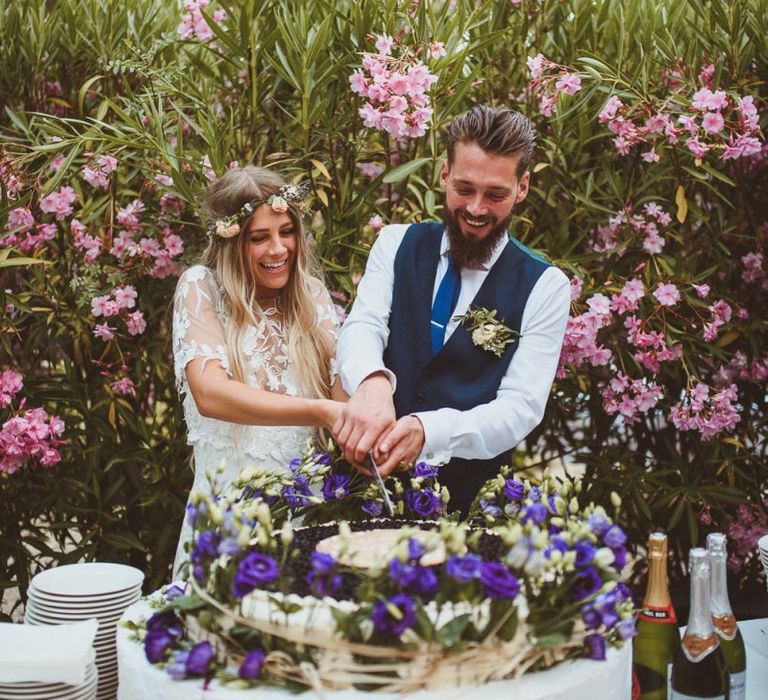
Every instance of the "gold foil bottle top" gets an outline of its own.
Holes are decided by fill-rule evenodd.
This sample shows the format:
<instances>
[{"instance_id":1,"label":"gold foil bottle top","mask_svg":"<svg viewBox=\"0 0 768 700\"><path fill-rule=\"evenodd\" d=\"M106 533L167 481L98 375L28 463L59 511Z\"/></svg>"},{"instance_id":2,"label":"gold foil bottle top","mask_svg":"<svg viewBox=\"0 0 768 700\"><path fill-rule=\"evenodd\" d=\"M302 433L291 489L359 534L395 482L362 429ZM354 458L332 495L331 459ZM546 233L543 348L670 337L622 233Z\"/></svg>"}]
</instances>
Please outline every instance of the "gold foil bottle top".
<instances>
[{"instance_id":1,"label":"gold foil bottle top","mask_svg":"<svg viewBox=\"0 0 768 700\"><path fill-rule=\"evenodd\" d=\"M660 609L671 608L671 601L668 590L667 569L667 534L660 532L652 532L649 537L648 544L648 560L649 564L647 588L643 603L644 607Z\"/></svg>"},{"instance_id":2,"label":"gold foil bottle top","mask_svg":"<svg viewBox=\"0 0 768 700\"><path fill-rule=\"evenodd\" d=\"M648 544L648 556L649 560L658 559L662 559L666 560L668 552L667 535L662 532L652 532L649 537Z\"/></svg>"}]
</instances>

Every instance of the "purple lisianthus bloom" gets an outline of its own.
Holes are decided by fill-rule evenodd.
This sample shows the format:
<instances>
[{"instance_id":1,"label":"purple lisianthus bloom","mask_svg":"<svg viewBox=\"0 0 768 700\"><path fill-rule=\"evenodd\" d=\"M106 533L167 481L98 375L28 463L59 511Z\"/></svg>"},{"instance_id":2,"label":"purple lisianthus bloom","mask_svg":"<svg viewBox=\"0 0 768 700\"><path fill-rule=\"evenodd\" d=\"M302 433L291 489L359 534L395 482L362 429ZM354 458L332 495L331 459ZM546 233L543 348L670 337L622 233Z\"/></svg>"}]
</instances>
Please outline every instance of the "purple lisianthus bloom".
<instances>
[{"instance_id":1,"label":"purple lisianthus bloom","mask_svg":"<svg viewBox=\"0 0 768 700\"><path fill-rule=\"evenodd\" d=\"M204 569L200 564L193 566L193 575L196 581L202 583L204 579Z\"/></svg>"},{"instance_id":2,"label":"purple lisianthus bloom","mask_svg":"<svg viewBox=\"0 0 768 700\"><path fill-rule=\"evenodd\" d=\"M205 531L200 534L195 543L191 557L192 562L196 564L201 562L205 558L214 558L218 556L218 545L221 538L217 532L211 531Z\"/></svg>"},{"instance_id":3,"label":"purple lisianthus bloom","mask_svg":"<svg viewBox=\"0 0 768 700\"><path fill-rule=\"evenodd\" d=\"M144 640L144 644L145 656L150 663L155 664L166 660L177 640L175 636L171 634L165 628L152 631L148 630Z\"/></svg>"},{"instance_id":4,"label":"purple lisianthus bloom","mask_svg":"<svg viewBox=\"0 0 768 700\"><path fill-rule=\"evenodd\" d=\"M163 612L154 613L148 620L146 624L146 629L148 632L161 631L165 631L176 637L181 637L183 633L181 622L173 610L167 610Z\"/></svg>"},{"instance_id":5,"label":"purple lisianthus bloom","mask_svg":"<svg viewBox=\"0 0 768 700\"><path fill-rule=\"evenodd\" d=\"M602 635L594 633L586 636L584 641L589 651L589 657L593 660L605 660L606 656L606 642Z\"/></svg>"},{"instance_id":6,"label":"purple lisianthus bloom","mask_svg":"<svg viewBox=\"0 0 768 700\"><path fill-rule=\"evenodd\" d=\"M407 594L396 594L386 602L380 599L375 602L371 618L376 632L399 636L407 629L413 626L416 620L413 601ZM390 606L398 610L398 615L393 615L390 610Z\"/></svg>"},{"instance_id":7,"label":"purple lisianthus bloom","mask_svg":"<svg viewBox=\"0 0 768 700\"><path fill-rule=\"evenodd\" d=\"M327 575L331 573L335 570L337 563L334 557L330 554L319 552L312 552L310 560L311 569L316 573L320 575Z\"/></svg>"},{"instance_id":8,"label":"purple lisianthus bloom","mask_svg":"<svg viewBox=\"0 0 768 700\"><path fill-rule=\"evenodd\" d=\"M417 463L414 468L414 476L418 477L427 478L437 477L438 473L438 467L422 461Z\"/></svg>"},{"instance_id":9,"label":"purple lisianthus bloom","mask_svg":"<svg viewBox=\"0 0 768 700\"><path fill-rule=\"evenodd\" d=\"M529 499L534 502L541 502L541 492L540 488L536 486L532 486L529 491L528 494Z\"/></svg>"},{"instance_id":10,"label":"purple lisianthus bloom","mask_svg":"<svg viewBox=\"0 0 768 700\"><path fill-rule=\"evenodd\" d=\"M242 662L238 670L239 677L248 680L256 680L260 675L262 667L266 654L263 649L256 649L248 652Z\"/></svg>"},{"instance_id":11,"label":"purple lisianthus bloom","mask_svg":"<svg viewBox=\"0 0 768 700\"><path fill-rule=\"evenodd\" d=\"M602 623L602 618L598 610L590 605L584 605L581 610L581 615L586 629L591 630L598 629Z\"/></svg>"},{"instance_id":12,"label":"purple lisianthus bloom","mask_svg":"<svg viewBox=\"0 0 768 700\"><path fill-rule=\"evenodd\" d=\"M236 537L228 537L223 539L222 539L218 546L218 553L233 556L237 555L241 550Z\"/></svg>"},{"instance_id":13,"label":"purple lisianthus bloom","mask_svg":"<svg viewBox=\"0 0 768 700\"><path fill-rule=\"evenodd\" d=\"M197 644L190 650L186 662L186 668L187 674L201 676L207 675L214 659L214 652L210 642L205 641Z\"/></svg>"},{"instance_id":14,"label":"purple lisianthus bloom","mask_svg":"<svg viewBox=\"0 0 768 700\"><path fill-rule=\"evenodd\" d=\"M365 500L361 507L363 511L374 517L377 517L381 515L383 511L383 505L381 502L374 500Z\"/></svg>"},{"instance_id":15,"label":"purple lisianthus bloom","mask_svg":"<svg viewBox=\"0 0 768 700\"><path fill-rule=\"evenodd\" d=\"M623 569L626 564L626 558L627 552L625 547L619 547L612 550L614 554L614 559L613 566L615 570L619 572Z\"/></svg>"},{"instance_id":16,"label":"purple lisianthus bloom","mask_svg":"<svg viewBox=\"0 0 768 700\"><path fill-rule=\"evenodd\" d=\"M599 537L603 535L609 528L610 524L604 515L598 514L592 514L587 519L587 523L594 533Z\"/></svg>"},{"instance_id":17,"label":"purple lisianthus bloom","mask_svg":"<svg viewBox=\"0 0 768 700\"><path fill-rule=\"evenodd\" d=\"M518 594L520 587L518 579L501 562L483 562L481 569L481 579L486 597L498 599L514 599Z\"/></svg>"},{"instance_id":18,"label":"purple lisianthus bloom","mask_svg":"<svg viewBox=\"0 0 768 700\"><path fill-rule=\"evenodd\" d=\"M622 640L626 641L637 635L637 631L634 619L627 619L629 620L624 620L618 623L616 629L619 636Z\"/></svg>"},{"instance_id":19,"label":"purple lisianthus bloom","mask_svg":"<svg viewBox=\"0 0 768 700\"><path fill-rule=\"evenodd\" d=\"M306 579L312 593L318 597L335 596L341 588L342 584L342 577L338 574L321 575L314 571L310 571L307 575Z\"/></svg>"},{"instance_id":20,"label":"purple lisianthus bloom","mask_svg":"<svg viewBox=\"0 0 768 700\"><path fill-rule=\"evenodd\" d=\"M297 472L300 467L302 463L302 459L297 457L290 460L289 465L289 470L293 473Z\"/></svg>"},{"instance_id":21,"label":"purple lisianthus bloom","mask_svg":"<svg viewBox=\"0 0 768 700\"><path fill-rule=\"evenodd\" d=\"M587 565L592 562L596 551L596 548L587 540L580 540L575 547L576 558L575 559L575 565L578 567L582 567Z\"/></svg>"},{"instance_id":22,"label":"purple lisianthus bloom","mask_svg":"<svg viewBox=\"0 0 768 700\"><path fill-rule=\"evenodd\" d=\"M411 588L412 592L426 599L432 598L437 592L439 588L439 584L436 574L431 568L423 566L416 567L417 573L416 579Z\"/></svg>"},{"instance_id":23,"label":"purple lisianthus bloom","mask_svg":"<svg viewBox=\"0 0 768 700\"><path fill-rule=\"evenodd\" d=\"M192 504L187 504L186 509L186 522L190 527L194 527L196 522L197 516L198 511L196 506Z\"/></svg>"},{"instance_id":24,"label":"purple lisianthus bloom","mask_svg":"<svg viewBox=\"0 0 768 700\"><path fill-rule=\"evenodd\" d=\"M480 499L479 503L482 510L485 515L495 518L502 516L502 510L496 505L495 501L487 499Z\"/></svg>"},{"instance_id":25,"label":"purple lisianthus bloom","mask_svg":"<svg viewBox=\"0 0 768 700\"><path fill-rule=\"evenodd\" d=\"M310 498L312 495L306 476L301 475L295 479L293 483L282 487L281 495L289 507L296 508L312 505Z\"/></svg>"},{"instance_id":26,"label":"purple lisianthus bloom","mask_svg":"<svg viewBox=\"0 0 768 700\"><path fill-rule=\"evenodd\" d=\"M619 526L614 525L606 531L603 537L603 541L605 545L613 549L623 546L626 541L626 536Z\"/></svg>"},{"instance_id":27,"label":"purple lisianthus bloom","mask_svg":"<svg viewBox=\"0 0 768 700\"><path fill-rule=\"evenodd\" d=\"M256 552L251 552L239 563L232 587L232 592L235 597L242 598L256 588L276 581L280 576L279 568L276 561L267 555Z\"/></svg>"},{"instance_id":28,"label":"purple lisianthus bloom","mask_svg":"<svg viewBox=\"0 0 768 700\"><path fill-rule=\"evenodd\" d=\"M413 585L417 577L416 566L403 562L395 558L390 561L388 572L390 580L396 585L401 588L408 589Z\"/></svg>"},{"instance_id":29,"label":"purple lisianthus bloom","mask_svg":"<svg viewBox=\"0 0 768 700\"><path fill-rule=\"evenodd\" d=\"M523 483L514 479L507 479L504 484L503 491L504 495L510 500L516 502L521 500L525 493L525 487Z\"/></svg>"},{"instance_id":30,"label":"purple lisianthus bloom","mask_svg":"<svg viewBox=\"0 0 768 700\"><path fill-rule=\"evenodd\" d=\"M555 495L550 495L547 500L547 504L546 506L551 515L556 515L557 513L555 503Z\"/></svg>"},{"instance_id":31,"label":"purple lisianthus bloom","mask_svg":"<svg viewBox=\"0 0 768 700\"><path fill-rule=\"evenodd\" d=\"M174 658L172 663L167 666L165 670L173 679L178 681L187 678L186 662L190 652L184 651L179 651Z\"/></svg>"},{"instance_id":32,"label":"purple lisianthus bloom","mask_svg":"<svg viewBox=\"0 0 768 700\"><path fill-rule=\"evenodd\" d=\"M317 464L324 465L331 465L331 458L329 454L325 452L321 453L316 453L313 455L313 459Z\"/></svg>"},{"instance_id":33,"label":"purple lisianthus bloom","mask_svg":"<svg viewBox=\"0 0 768 700\"><path fill-rule=\"evenodd\" d=\"M447 560L445 569L447 575L462 583L466 583L472 580L480 578L482 566L482 560L479 555L469 554L463 557L455 555L450 555Z\"/></svg>"},{"instance_id":34,"label":"purple lisianthus bloom","mask_svg":"<svg viewBox=\"0 0 768 700\"><path fill-rule=\"evenodd\" d=\"M544 551L545 557L550 558L552 551L556 550L562 553L568 552L568 544L562 537L556 536L550 540L550 545Z\"/></svg>"},{"instance_id":35,"label":"purple lisianthus bloom","mask_svg":"<svg viewBox=\"0 0 768 700\"><path fill-rule=\"evenodd\" d=\"M595 567L590 565L579 572L576 581L572 586L570 593L571 600L575 602L585 599L600 589L602 585L602 580L598 572Z\"/></svg>"},{"instance_id":36,"label":"purple lisianthus bloom","mask_svg":"<svg viewBox=\"0 0 768 700\"><path fill-rule=\"evenodd\" d=\"M537 525L541 524L547 516L547 510L545 506L539 502L537 502L528 506L523 509L522 522L524 523L531 521Z\"/></svg>"},{"instance_id":37,"label":"purple lisianthus bloom","mask_svg":"<svg viewBox=\"0 0 768 700\"><path fill-rule=\"evenodd\" d=\"M349 485L351 481L351 477L347 475L341 475L331 474L324 479L322 489L323 497L326 502L343 498L349 494L350 490Z\"/></svg>"},{"instance_id":38,"label":"purple lisianthus bloom","mask_svg":"<svg viewBox=\"0 0 768 700\"><path fill-rule=\"evenodd\" d=\"M163 595L166 601L170 601L178 597L185 595L186 591L186 584L182 584L172 583L166 590Z\"/></svg>"},{"instance_id":39,"label":"purple lisianthus bloom","mask_svg":"<svg viewBox=\"0 0 768 700\"><path fill-rule=\"evenodd\" d=\"M408 543L408 560L412 563L418 563L425 553L425 547L421 542L413 538L409 538Z\"/></svg>"},{"instance_id":40,"label":"purple lisianthus bloom","mask_svg":"<svg viewBox=\"0 0 768 700\"><path fill-rule=\"evenodd\" d=\"M407 489L405 495L405 502L410 511L417 517L428 519L436 517L443 511L444 507L443 500L430 489L423 489L419 491L411 489Z\"/></svg>"}]
</instances>

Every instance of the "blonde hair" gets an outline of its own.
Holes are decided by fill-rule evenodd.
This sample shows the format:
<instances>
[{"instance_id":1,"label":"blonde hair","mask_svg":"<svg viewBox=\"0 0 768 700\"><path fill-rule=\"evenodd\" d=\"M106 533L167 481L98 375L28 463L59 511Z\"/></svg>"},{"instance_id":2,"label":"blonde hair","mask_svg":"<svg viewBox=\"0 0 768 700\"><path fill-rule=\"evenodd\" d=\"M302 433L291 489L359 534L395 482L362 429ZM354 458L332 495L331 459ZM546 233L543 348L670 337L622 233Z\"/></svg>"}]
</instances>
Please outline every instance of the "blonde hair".
<instances>
[{"instance_id":1,"label":"blonde hair","mask_svg":"<svg viewBox=\"0 0 768 700\"><path fill-rule=\"evenodd\" d=\"M315 298L321 282L319 270L305 235L301 215L290 201L287 212L296 228L297 247L294 264L286 287L280 292L288 343L288 356L294 369L299 395L308 398L328 397L330 393L329 374L329 359L333 351L333 338L318 324ZM250 324L256 325L263 312L257 301L257 292L249 253L248 218L240 221L241 233L228 239L212 235L209 244L203 253L201 262L215 272L222 291L229 318L223 327L231 371L234 379L245 383L245 359L241 350L243 338ZM263 202L287 184L280 175L270 170L255 166L232 168L208 187L204 209L204 221L237 214L246 202Z\"/></svg>"}]
</instances>

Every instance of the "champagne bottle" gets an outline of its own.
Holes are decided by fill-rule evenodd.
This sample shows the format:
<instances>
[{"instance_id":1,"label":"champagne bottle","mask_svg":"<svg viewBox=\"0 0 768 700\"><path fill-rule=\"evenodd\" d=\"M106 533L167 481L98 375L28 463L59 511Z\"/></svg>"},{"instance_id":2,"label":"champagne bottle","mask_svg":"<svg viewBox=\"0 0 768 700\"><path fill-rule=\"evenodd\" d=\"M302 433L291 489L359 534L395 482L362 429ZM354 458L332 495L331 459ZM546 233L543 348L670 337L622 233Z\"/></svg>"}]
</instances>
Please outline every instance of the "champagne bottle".
<instances>
[{"instance_id":1,"label":"champagne bottle","mask_svg":"<svg viewBox=\"0 0 768 700\"><path fill-rule=\"evenodd\" d=\"M691 700L695 698L708 698L714 700L730 700L730 680L728 670L710 614L710 566L707 551L702 548L692 548L689 554L689 569L691 594L689 620L681 645L676 653L672 669L671 682L671 700Z\"/></svg>"},{"instance_id":2,"label":"champagne bottle","mask_svg":"<svg viewBox=\"0 0 768 700\"><path fill-rule=\"evenodd\" d=\"M660 532L652 532L648 542L648 555L649 569L647 586L642 608L638 616L637 625L637 634L633 641L633 688L632 697L644 700L667 700L669 677L673 660L680 643L679 632L676 615L669 594L667 574L667 535Z\"/></svg>"},{"instance_id":3,"label":"champagne bottle","mask_svg":"<svg viewBox=\"0 0 768 700\"><path fill-rule=\"evenodd\" d=\"M746 654L744 642L729 601L726 576L726 536L721 533L712 533L707 536L707 547L710 563L711 600L710 607L713 622L730 675L730 700L746 700Z\"/></svg>"}]
</instances>

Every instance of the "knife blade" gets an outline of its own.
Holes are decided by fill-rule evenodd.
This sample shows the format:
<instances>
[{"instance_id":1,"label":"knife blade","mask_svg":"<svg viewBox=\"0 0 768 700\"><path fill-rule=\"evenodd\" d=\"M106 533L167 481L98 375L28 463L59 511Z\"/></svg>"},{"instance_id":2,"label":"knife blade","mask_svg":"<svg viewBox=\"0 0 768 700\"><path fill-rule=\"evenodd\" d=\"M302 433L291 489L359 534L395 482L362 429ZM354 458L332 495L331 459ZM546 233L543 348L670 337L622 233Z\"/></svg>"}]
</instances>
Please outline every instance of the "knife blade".
<instances>
[{"instance_id":1,"label":"knife blade","mask_svg":"<svg viewBox=\"0 0 768 700\"><path fill-rule=\"evenodd\" d=\"M369 452L366 457L364 465L373 472L383 498L385 506L390 517L394 517L394 509L391 501L378 468L373 458L372 452Z\"/></svg>"}]
</instances>

